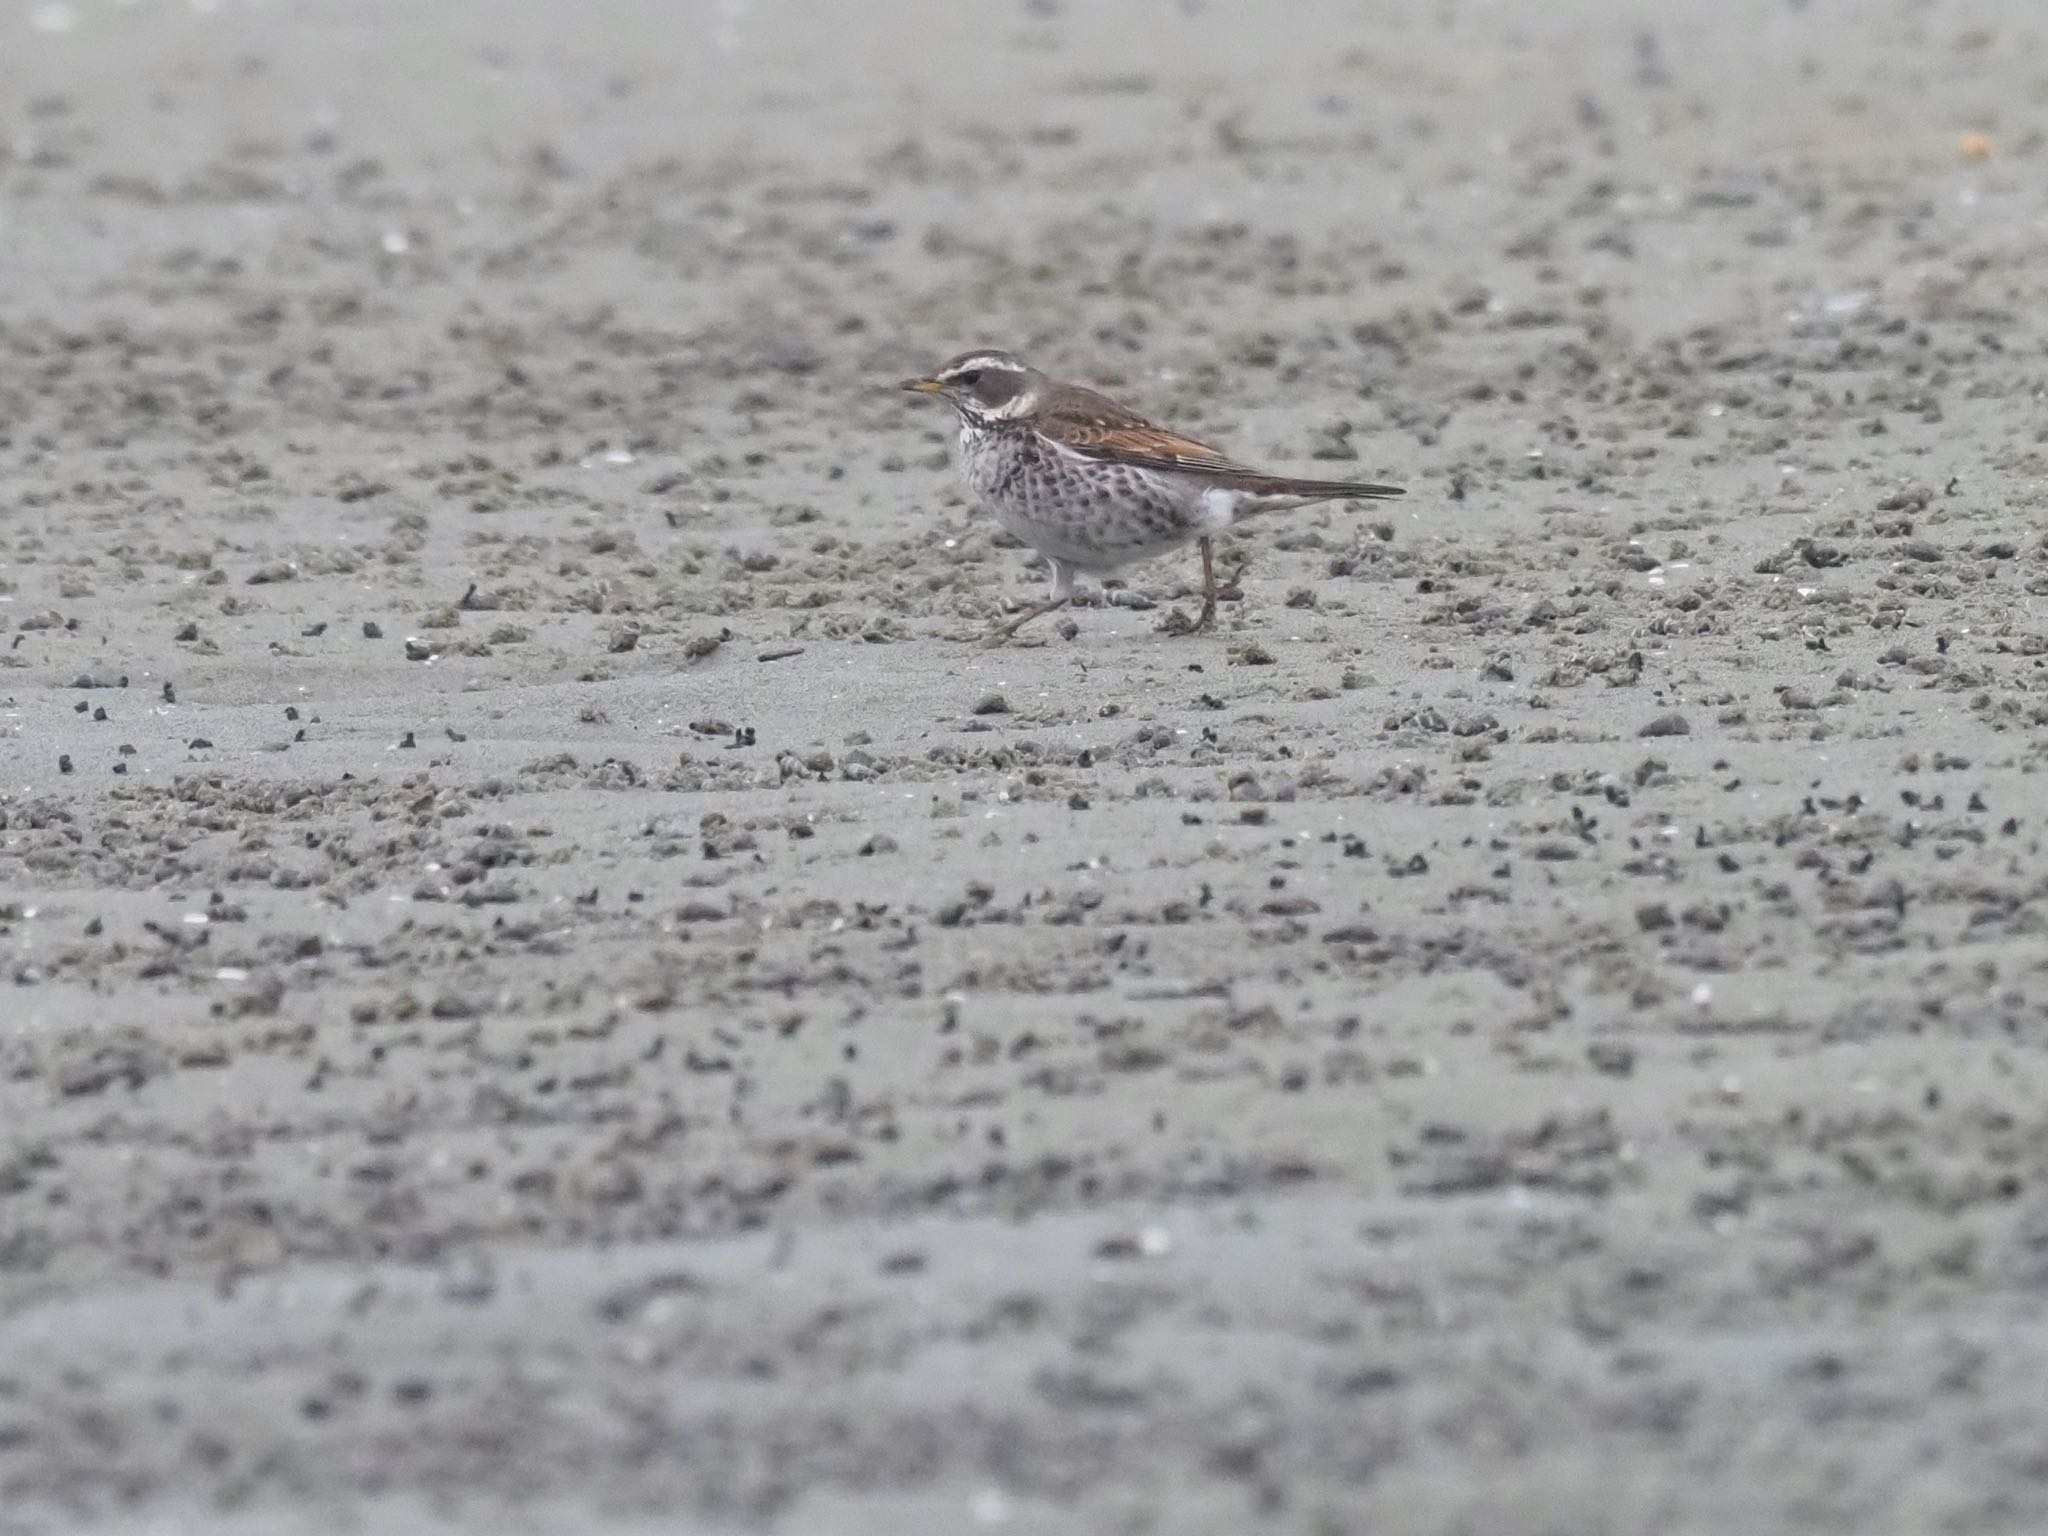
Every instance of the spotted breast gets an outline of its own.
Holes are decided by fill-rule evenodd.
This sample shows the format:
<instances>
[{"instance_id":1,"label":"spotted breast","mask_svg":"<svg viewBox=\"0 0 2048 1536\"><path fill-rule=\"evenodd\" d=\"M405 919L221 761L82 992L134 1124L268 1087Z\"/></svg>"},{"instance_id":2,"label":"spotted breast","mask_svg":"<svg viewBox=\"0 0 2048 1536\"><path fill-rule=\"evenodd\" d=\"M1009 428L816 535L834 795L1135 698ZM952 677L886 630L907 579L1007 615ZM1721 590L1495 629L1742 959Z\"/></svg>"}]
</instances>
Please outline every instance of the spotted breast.
<instances>
[{"instance_id":1,"label":"spotted breast","mask_svg":"<svg viewBox=\"0 0 2048 1536\"><path fill-rule=\"evenodd\" d=\"M1175 478L1134 467L1083 461L1022 423L996 425L962 424L960 450L964 478L1010 533L1046 555L1092 573L1112 571L1175 549L1205 531L1198 488L1175 483Z\"/></svg>"}]
</instances>

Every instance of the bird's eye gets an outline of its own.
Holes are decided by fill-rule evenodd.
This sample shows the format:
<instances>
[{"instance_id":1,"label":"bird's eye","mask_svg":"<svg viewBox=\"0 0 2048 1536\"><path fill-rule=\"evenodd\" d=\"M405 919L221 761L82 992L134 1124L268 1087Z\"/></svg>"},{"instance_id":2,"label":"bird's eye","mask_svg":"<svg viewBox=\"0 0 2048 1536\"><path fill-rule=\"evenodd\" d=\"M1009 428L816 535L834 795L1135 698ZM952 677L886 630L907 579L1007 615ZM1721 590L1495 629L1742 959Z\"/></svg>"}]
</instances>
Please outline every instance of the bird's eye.
<instances>
[{"instance_id":1,"label":"bird's eye","mask_svg":"<svg viewBox=\"0 0 2048 1536\"><path fill-rule=\"evenodd\" d=\"M971 387L978 383L981 374L981 370L971 370L955 376L956 382Z\"/></svg>"}]
</instances>

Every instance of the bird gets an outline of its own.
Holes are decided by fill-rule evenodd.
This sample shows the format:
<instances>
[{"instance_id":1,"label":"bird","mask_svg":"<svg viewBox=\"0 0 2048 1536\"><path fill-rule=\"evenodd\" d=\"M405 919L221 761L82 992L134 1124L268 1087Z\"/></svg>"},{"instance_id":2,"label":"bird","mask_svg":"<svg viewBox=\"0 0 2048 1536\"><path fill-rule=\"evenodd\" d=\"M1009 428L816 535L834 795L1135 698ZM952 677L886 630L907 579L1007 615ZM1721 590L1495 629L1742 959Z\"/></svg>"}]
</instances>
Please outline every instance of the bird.
<instances>
[{"instance_id":1,"label":"bird","mask_svg":"<svg viewBox=\"0 0 2048 1536\"><path fill-rule=\"evenodd\" d=\"M1244 515L1329 500L1399 498L1405 488L1388 484L1298 478L1275 474L1232 459L1215 447L1154 423L1099 391L1053 379L1005 350L987 348L962 353L927 375L903 381L900 389L943 398L957 413L960 470L968 485L1008 531L1044 556L1051 570L1049 595L994 630L988 640L1000 645L1026 624L1067 604L1078 573L1106 574L1195 542L1200 550L1203 582L1202 607L1190 630L1203 631L1214 623L1218 597L1212 540Z\"/></svg>"}]
</instances>

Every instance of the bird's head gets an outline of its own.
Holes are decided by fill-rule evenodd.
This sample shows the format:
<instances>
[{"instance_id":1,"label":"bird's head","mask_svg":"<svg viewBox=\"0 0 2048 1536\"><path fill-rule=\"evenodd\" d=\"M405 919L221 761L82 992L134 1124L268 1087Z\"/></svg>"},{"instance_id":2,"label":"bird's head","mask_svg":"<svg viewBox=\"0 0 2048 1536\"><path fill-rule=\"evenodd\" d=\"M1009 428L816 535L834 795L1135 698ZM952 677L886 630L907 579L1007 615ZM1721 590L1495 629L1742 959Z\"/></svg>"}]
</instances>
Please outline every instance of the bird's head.
<instances>
[{"instance_id":1,"label":"bird's head","mask_svg":"<svg viewBox=\"0 0 2048 1536\"><path fill-rule=\"evenodd\" d=\"M926 376L905 381L901 387L912 392L942 396L968 421L999 421L1020 419L1033 414L1043 396L1046 377L1005 351L985 349L961 354Z\"/></svg>"}]
</instances>

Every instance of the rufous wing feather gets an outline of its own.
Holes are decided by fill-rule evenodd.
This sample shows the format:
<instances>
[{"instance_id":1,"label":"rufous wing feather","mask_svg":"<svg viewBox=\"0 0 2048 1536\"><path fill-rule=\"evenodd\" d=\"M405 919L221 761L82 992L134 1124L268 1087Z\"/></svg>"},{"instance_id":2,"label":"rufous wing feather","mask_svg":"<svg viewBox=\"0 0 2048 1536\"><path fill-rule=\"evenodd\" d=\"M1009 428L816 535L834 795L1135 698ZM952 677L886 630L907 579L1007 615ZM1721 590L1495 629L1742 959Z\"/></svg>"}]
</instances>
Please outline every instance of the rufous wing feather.
<instances>
[{"instance_id":1,"label":"rufous wing feather","mask_svg":"<svg viewBox=\"0 0 2048 1536\"><path fill-rule=\"evenodd\" d=\"M1256 470L1232 460L1213 447L1170 430L1143 423L1067 426L1056 434L1061 443L1083 456L1145 468L1194 471L1216 474L1258 474Z\"/></svg>"},{"instance_id":2,"label":"rufous wing feather","mask_svg":"<svg viewBox=\"0 0 2048 1536\"><path fill-rule=\"evenodd\" d=\"M1234 460L1209 445L1144 420L1107 397L1070 387L1042 413L1036 423L1041 434L1083 457L1150 470L1194 472L1215 478L1219 485L1254 495L1309 498L1384 498L1404 495L1403 488L1382 484L1300 479L1272 474Z\"/></svg>"}]
</instances>

